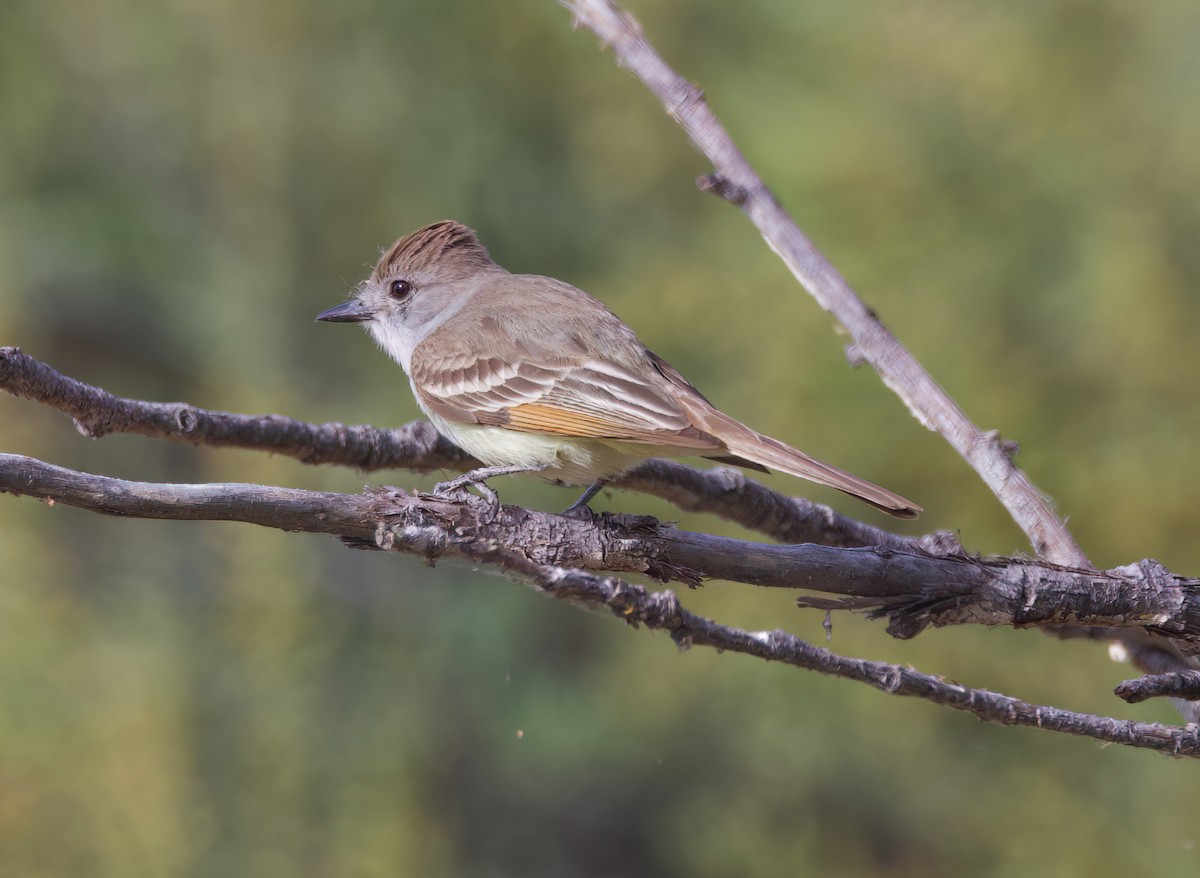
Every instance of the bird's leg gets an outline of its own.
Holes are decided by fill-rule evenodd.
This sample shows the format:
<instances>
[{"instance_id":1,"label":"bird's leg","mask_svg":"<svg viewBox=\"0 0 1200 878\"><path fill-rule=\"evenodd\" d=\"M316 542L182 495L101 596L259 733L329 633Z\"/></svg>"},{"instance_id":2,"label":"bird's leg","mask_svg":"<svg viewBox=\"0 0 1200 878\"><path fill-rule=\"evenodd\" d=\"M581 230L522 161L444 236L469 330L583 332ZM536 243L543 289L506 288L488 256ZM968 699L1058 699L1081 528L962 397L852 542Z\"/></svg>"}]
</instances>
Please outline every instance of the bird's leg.
<instances>
[{"instance_id":1,"label":"bird's leg","mask_svg":"<svg viewBox=\"0 0 1200 878\"><path fill-rule=\"evenodd\" d=\"M548 468L547 464L528 466L530 465L518 465L493 466L477 468L451 480L436 484L432 493L441 496L446 496L473 486L495 511L499 509L499 498L495 491L486 484L486 480L493 477L512 474L540 472Z\"/></svg>"},{"instance_id":2,"label":"bird's leg","mask_svg":"<svg viewBox=\"0 0 1200 878\"><path fill-rule=\"evenodd\" d=\"M588 505L591 499L603 489L608 484L608 480L604 479L598 479L590 485L578 499L569 507L564 511L563 515L574 517L583 517L587 514L594 515L594 514Z\"/></svg>"}]
</instances>

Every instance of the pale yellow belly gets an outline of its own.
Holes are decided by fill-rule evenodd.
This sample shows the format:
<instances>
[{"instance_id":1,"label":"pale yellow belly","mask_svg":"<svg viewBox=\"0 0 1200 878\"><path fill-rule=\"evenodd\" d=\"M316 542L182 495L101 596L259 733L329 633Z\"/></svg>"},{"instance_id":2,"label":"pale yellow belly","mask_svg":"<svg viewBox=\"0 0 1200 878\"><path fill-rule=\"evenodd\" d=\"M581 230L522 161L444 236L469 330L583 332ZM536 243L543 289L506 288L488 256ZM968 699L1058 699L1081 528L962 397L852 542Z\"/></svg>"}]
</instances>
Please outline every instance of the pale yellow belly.
<instances>
[{"instance_id":1,"label":"pale yellow belly","mask_svg":"<svg viewBox=\"0 0 1200 878\"><path fill-rule=\"evenodd\" d=\"M453 423L429 413L432 422L443 435L488 466L522 465L532 468L545 467L541 477L571 485L588 485L597 480L617 477L648 457L655 456L658 449L623 443L625 450L617 445L596 440L564 437L514 431L499 427Z\"/></svg>"}]
</instances>

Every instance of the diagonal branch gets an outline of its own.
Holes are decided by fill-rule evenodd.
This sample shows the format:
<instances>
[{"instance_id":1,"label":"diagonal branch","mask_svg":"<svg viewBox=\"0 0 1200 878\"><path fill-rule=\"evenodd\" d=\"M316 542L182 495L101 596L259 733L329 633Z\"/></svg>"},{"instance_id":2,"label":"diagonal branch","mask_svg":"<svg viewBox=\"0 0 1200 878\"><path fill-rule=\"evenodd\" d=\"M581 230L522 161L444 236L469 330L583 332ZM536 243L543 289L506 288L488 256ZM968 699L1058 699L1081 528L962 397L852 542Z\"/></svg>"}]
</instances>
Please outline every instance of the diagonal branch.
<instances>
[{"instance_id":1,"label":"diagonal branch","mask_svg":"<svg viewBox=\"0 0 1200 878\"><path fill-rule=\"evenodd\" d=\"M1033 727L1187 757L1200 756L1200 730L1125 721L1031 704L1002 694L967 687L896 665L842 656L781 631L748 631L724 625L687 611L671 591L653 591L618 579L540 561L497 538L495 520L465 528L455 510L477 513L487 504L477 500L462 504L420 500L391 490L348 495L251 485L158 485L120 480L74 472L18 455L0 455L0 490L69 503L108 514L156 518L241 521L294 530L332 534L373 547L416 555L430 560L446 558L484 565L556 598L589 608L606 608L630 624L668 632L680 647L703 646L747 655L864 683L887 693L921 698L998 724ZM550 515L570 527L601 529L597 524ZM507 508L502 515L523 517L532 513Z\"/></svg>"},{"instance_id":2,"label":"diagonal branch","mask_svg":"<svg viewBox=\"0 0 1200 878\"><path fill-rule=\"evenodd\" d=\"M701 90L674 71L647 40L638 22L611 0L566 0L578 23L589 29L612 51L621 65L633 72L656 97L697 148L712 162L716 172L699 183L742 209L795 276L824 309L836 316L854 341L853 356L870 363L888 386L902 399L919 422L942 435L977 472L1029 538L1038 555L1054 562L1080 567L1090 566L1086 557L1049 502L1011 460L1016 447L977 427L863 301L789 216L746 159L704 100Z\"/></svg>"}]
</instances>

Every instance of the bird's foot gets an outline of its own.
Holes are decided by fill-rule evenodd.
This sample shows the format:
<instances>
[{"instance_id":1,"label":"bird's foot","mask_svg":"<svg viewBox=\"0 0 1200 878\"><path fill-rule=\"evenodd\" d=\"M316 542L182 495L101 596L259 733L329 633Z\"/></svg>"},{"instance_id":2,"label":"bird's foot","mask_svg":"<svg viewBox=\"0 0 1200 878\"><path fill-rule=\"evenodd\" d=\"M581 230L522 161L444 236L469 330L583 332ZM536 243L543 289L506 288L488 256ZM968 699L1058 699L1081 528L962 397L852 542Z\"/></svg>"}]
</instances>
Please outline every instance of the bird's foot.
<instances>
[{"instance_id":1,"label":"bird's foot","mask_svg":"<svg viewBox=\"0 0 1200 878\"><path fill-rule=\"evenodd\" d=\"M501 506L497 492L488 485L485 480L498 476L522 473L541 472L547 466L508 465L477 468L453 479L436 484L432 492L434 496L450 499L460 499L472 486L489 507L488 521L494 519Z\"/></svg>"},{"instance_id":2,"label":"bird's foot","mask_svg":"<svg viewBox=\"0 0 1200 878\"><path fill-rule=\"evenodd\" d=\"M563 516L588 520L596 518L597 514L588 505L591 499L608 484L607 480L601 479L596 481L586 489L582 495L569 507L563 512Z\"/></svg>"}]
</instances>

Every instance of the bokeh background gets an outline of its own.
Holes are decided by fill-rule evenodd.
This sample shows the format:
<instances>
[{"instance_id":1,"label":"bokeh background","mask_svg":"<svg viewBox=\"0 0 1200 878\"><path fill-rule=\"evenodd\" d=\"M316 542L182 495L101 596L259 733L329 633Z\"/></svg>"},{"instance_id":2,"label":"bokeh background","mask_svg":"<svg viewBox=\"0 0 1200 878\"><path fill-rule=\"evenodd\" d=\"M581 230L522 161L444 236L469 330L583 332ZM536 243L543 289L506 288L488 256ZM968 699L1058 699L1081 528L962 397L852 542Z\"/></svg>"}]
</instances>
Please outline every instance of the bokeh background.
<instances>
[{"instance_id":1,"label":"bokeh background","mask_svg":"<svg viewBox=\"0 0 1200 878\"><path fill-rule=\"evenodd\" d=\"M986 726L954 712L737 656L691 651L478 572L344 549L334 540L234 525L126 521L0 496L0 874L30 876L1079 875L1197 875L1200 795L1193 764L1051 734ZM738 212L692 186L708 168L650 96L554 2L123 0L7 0L0 16L0 339L121 395L309 419L396 425L418 415L401 374L356 329L312 324L315 312L339 301L395 236L447 215L470 223L507 268L562 276L599 296L731 414L921 501L929 512L909 530L954 528L973 551L1018 553L1028 546L975 476L865 369L848 369L841 339ZM978 423L1023 443L1019 462L1057 502L1093 561L1106 566L1153 556L1179 571L1197 571L1200 300L1200 7L1190 0L1020 0L1006 4L873 0L630 0L664 56L695 82L801 225ZM831 646L1064 707L1169 723L1179 719L1166 704L1123 706L1109 692L1129 672L1096 644L1056 642L1034 632L951 629L896 643L875 622L837 617ZM309 468L289 460L118 436L86 441L62 415L0 395L0 448L86 470L146 481L250 481L355 492L367 481L425 487L434 477ZM741 626L782 627L822 641L821 614L795 611L789 595L718 583L684 595L688 607ZM596 504L679 519L683 527L738 534L736 527L619 492ZM506 501L558 509L572 497L519 478L498 484ZM784 478L772 483L878 521L864 505Z\"/></svg>"}]
</instances>

